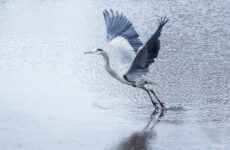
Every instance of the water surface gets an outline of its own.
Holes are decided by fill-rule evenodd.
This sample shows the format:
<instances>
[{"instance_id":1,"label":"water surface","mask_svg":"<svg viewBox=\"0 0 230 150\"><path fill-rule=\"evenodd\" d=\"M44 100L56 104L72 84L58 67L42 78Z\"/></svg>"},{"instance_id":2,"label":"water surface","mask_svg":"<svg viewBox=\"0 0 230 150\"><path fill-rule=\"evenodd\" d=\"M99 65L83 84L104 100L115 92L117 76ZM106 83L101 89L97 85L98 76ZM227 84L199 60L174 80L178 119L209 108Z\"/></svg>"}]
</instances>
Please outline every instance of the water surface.
<instances>
[{"instance_id":1,"label":"water surface","mask_svg":"<svg viewBox=\"0 0 230 150\"><path fill-rule=\"evenodd\" d=\"M0 149L9 150L69 150L114 149L118 150L145 149L149 150L153 149L168 150L180 149L189 150L225 150L230 149L230 66L230 28L230 4L229 0L205 1L192 0L188 1L182 0L171 1L139 0L126 1L116 0L83 1L65 0L23 0L19 1L13 0L0 0L0 114ZM149 77L157 83L153 88L169 110L164 114L158 114L151 116L153 109L147 94L140 90L121 84L109 76L103 68L103 59L98 56L85 56L82 52L98 48L108 49L105 37L105 28L102 11L110 8L122 11L132 21L143 42L155 31L158 17L167 15L170 20L163 30L161 37L161 48L158 59L152 67Z\"/></svg>"}]
</instances>

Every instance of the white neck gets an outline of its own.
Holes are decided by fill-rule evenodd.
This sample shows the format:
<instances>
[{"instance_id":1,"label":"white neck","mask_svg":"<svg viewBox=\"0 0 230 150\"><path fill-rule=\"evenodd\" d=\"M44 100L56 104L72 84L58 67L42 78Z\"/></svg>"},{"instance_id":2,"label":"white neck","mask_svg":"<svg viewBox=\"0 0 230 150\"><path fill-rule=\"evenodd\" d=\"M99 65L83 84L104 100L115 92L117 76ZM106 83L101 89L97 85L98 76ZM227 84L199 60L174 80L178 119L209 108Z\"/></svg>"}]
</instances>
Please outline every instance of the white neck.
<instances>
[{"instance_id":1,"label":"white neck","mask_svg":"<svg viewBox=\"0 0 230 150\"><path fill-rule=\"evenodd\" d=\"M109 58L106 52L103 52L101 53L104 59L104 63L106 71L112 76L112 77L117 78L118 74L115 70L111 68L109 60Z\"/></svg>"},{"instance_id":2,"label":"white neck","mask_svg":"<svg viewBox=\"0 0 230 150\"><path fill-rule=\"evenodd\" d=\"M110 67L109 58L106 52L103 51L101 54L102 55L104 59L104 63L106 71L113 77L123 83L131 85L131 83L124 79L123 75L117 72L113 69Z\"/></svg>"}]
</instances>

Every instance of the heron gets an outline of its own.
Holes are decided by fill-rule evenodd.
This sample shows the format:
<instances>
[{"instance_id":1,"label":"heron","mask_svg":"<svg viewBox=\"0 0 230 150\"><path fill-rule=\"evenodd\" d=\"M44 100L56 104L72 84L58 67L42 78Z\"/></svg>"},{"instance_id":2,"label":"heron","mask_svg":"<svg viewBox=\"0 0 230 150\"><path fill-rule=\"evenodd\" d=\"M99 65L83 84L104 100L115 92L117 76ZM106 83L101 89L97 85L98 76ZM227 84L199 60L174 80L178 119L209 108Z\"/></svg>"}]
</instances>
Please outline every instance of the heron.
<instances>
[{"instance_id":1,"label":"heron","mask_svg":"<svg viewBox=\"0 0 230 150\"><path fill-rule=\"evenodd\" d=\"M158 27L144 45L140 40L139 37L132 23L123 13L111 9L109 10L104 10L103 13L104 18L107 32L106 39L108 43L113 49L113 53L119 56L119 63L120 70L116 70L110 66L110 59L108 53L100 48L98 48L92 51L86 52L83 54L90 54L101 55L104 60L104 65L106 70L111 76L119 81L124 84L129 85L133 87L142 89L147 92L150 99L155 110L159 110L158 103L161 107L161 110L166 110L164 103L160 101L156 94L154 90L150 88L147 88L147 85L155 84L153 81L146 77L147 73L149 73L149 65L153 64L158 55L160 47L160 42L159 38L161 34L162 29L168 21L167 17L162 17L158 19ZM157 102L153 101L152 94L156 98Z\"/></svg>"}]
</instances>

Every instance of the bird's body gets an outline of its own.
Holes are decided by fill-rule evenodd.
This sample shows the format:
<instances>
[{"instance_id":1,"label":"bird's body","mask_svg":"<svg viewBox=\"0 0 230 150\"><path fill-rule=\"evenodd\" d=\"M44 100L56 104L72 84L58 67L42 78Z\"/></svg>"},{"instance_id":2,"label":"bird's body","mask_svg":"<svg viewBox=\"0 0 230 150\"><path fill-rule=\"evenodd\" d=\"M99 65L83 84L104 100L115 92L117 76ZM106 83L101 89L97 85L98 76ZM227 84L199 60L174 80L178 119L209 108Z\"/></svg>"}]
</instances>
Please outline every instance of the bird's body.
<instances>
[{"instance_id":1,"label":"bird's body","mask_svg":"<svg viewBox=\"0 0 230 150\"><path fill-rule=\"evenodd\" d=\"M133 83L126 80L121 72L118 72L116 71L112 68L111 68L109 60L109 58L106 52L103 51L101 55L103 56L104 60L104 65L106 70L112 77L125 84L129 85L133 85Z\"/></svg>"},{"instance_id":2,"label":"bird's body","mask_svg":"<svg viewBox=\"0 0 230 150\"><path fill-rule=\"evenodd\" d=\"M121 71L118 71L112 68L111 69L109 57L107 53L101 49L98 49L92 52L87 52L84 54L95 54L103 56L106 71L114 78L121 82L125 84L144 89L148 94L151 99L152 103L157 110L158 108L157 103L153 101L150 92L154 95L160 104L163 110L165 109L164 105L157 97L154 91L145 87L146 84L155 84L145 76L149 70L149 66L153 63L155 58L157 58L160 47L160 43L159 38L163 27L168 21L165 17L158 20L159 24L157 29L153 35L149 39L144 46L138 38L139 36L135 30L132 24L123 14L116 11L110 10L109 13L106 9L103 13L106 22L107 34L106 38L109 45L113 47L114 56L118 58L119 66Z\"/></svg>"},{"instance_id":3,"label":"bird's body","mask_svg":"<svg viewBox=\"0 0 230 150\"><path fill-rule=\"evenodd\" d=\"M109 58L108 55L104 50L102 53L101 51L101 55L103 56L104 61L104 65L106 70L112 77L125 84L134 86L139 87L144 86L146 84L153 84L153 82L146 77L144 76L141 77L143 78L136 78L136 80L135 81L131 81L127 80L122 72L115 71L112 67L111 69Z\"/></svg>"}]
</instances>

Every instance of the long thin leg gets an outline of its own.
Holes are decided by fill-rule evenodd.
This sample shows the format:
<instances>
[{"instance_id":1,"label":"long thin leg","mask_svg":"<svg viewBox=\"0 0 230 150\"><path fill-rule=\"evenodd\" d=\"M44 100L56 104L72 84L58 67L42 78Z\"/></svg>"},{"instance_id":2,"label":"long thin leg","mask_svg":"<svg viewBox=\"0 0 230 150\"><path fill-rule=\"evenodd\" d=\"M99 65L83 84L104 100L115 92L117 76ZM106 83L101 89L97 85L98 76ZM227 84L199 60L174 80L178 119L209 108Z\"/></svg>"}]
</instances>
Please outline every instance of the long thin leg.
<instances>
[{"instance_id":1,"label":"long thin leg","mask_svg":"<svg viewBox=\"0 0 230 150\"><path fill-rule=\"evenodd\" d=\"M151 92L155 97L161 106L162 109L165 110L166 110L166 107L165 107L163 102L161 102L155 93L151 88L150 90Z\"/></svg>"},{"instance_id":2,"label":"long thin leg","mask_svg":"<svg viewBox=\"0 0 230 150\"><path fill-rule=\"evenodd\" d=\"M157 103L153 101L152 97L149 91L149 90L144 87L141 88L144 89L148 94L153 105L156 111L157 110L160 108L157 106Z\"/></svg>"}]
</instances>

